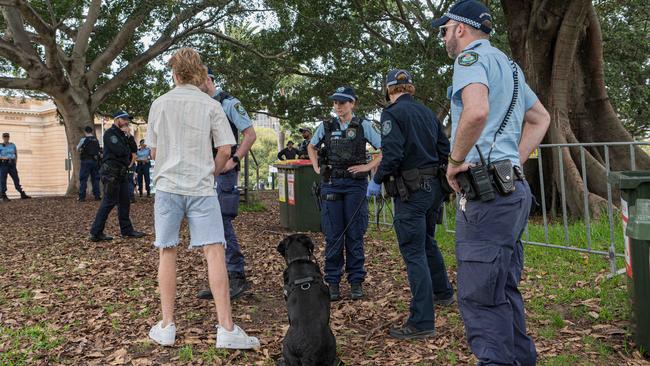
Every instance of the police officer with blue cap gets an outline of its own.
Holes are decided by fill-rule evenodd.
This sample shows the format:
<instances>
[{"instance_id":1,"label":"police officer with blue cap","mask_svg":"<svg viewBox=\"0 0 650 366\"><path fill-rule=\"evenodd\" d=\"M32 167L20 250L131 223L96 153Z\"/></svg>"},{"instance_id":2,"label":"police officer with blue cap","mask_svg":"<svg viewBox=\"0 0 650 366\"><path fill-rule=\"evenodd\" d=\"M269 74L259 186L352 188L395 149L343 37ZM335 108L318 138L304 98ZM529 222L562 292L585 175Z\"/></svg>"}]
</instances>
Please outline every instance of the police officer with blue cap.
<instances>
[{"instance_id":1,"label":"police officer with blue cap","mask_svg":"<svg viewBox=\"0 0 650 366\"><path fill-rule=\"evenodd\" d=\"M0 145L0 197L4 201L10 201L6 193L7 187L7 176L11 177L13 181L15 189L20 193L22 199L32 198L26 194L22 188L18 174L17 167L17 159L18 157L16 145L9 141L11 135L7 132L4 132L2 136L3 141Z\"/></svg>"},{"instance_id":2,"label":"police officer with blue cap","mask_svg":"<svg viewBox=\"0 0 650 366\"><path fill-rule=\"evenodd\" d=\"M341 86L328 98L332 100L336 117L321 123L316 130L307 149L313 168L323 178L320 186L322 203L321 210L321 224L326 238L324 278L330 287L330 299L335 301L340 299L340 284L344 262L350 288L351 298L355 300L363 298L362 284L366 273L364 266L365 261L363 237L366 231L368 222L368 211L366 195L368 173L380 163L381 156L369 162L366 157L366 143L370 143L376 149L381 148L381 138L370 121L356 116L353 112L357 102L355 91L351 86ZM318 153L316 148L323 144Z\"/></svg>"},{"instance_id":3,"label":"police officer with blue cap","mask_svg":"<svg viewBox=\"0 0 650 366\"><path fill-rule=\"evenodd\" d=\"M240 161L250 150L256 139L255 129L246 111L238 99L216 87L214 82L215 76L211 68L207 68L208 77L204 86L205 92L211 96L221 104L227 117L237 144L232 146L231 157L220 175L216 177L217 193L221 208L226 241L226 256L227 268L229 276L230 292L231 300L242 296L250 287L245 275L245 259L240 247L232 222L238 214L239 200L240 195L237 186L238 176L240 168ZM213 299L210 289L200 290L197 296L202 299ZM239 136L241 132L243 138L240 143Z\"/></svg>"},{"instance_id":4,"label":"police officer with blue cap","mask_svg":"<svg viewBox=\"0 0 650 366\"><path fill-rule=\"evenodd\" d=\"M549 114L528 85L520 67L502 52L490 44L489 37L493 22L491 14L485 5L475 0L458 1L442 18L433 21L433 27L439 27L448 55L455 60L453 70L453 84L448 93L451 100L452 144L447 175L449 184L460 196L456 219L456 241L458 301L469 344L480 365L534 365L536 361L536 349L533 341L526 331L524 303L518 288L523 267L523 247L521 239L531 206L532 195L521 169L530 154L542 140L550 123Z\"/></svg>"},{"instance_id":5,"label":"police officer with blue cap","mask_svg":"<svg viewBox=\"0 0 650 366\"><path fill-rule=\"evenodd\" d=\"M104 233L105 224L111 210L118 204L118 218L120 226L121 236L131 238L138 238L143 237L144 233L135 230L129 217L130 203L128 190L127 171L132 159L132 151L129 143L129 139L122 129L127 126L132 118L129 114L123 111L119 111L113 114L114 124L104 133L103 142L104 151L102 165L100 169L101 180L104 185L104 195L90 231L90 240L95 242L112 240L113 238Z\"/></svg>"},{"instance_id":6,"label":"police officer with blue cap","mask_svg":"<svg viewBox=\"0 0 650 366\"><path fill-rule=\"evenodd\" d=\"M85 136L81 139L76 148L80 155L81 166L79 174L80 183L79 188L79 196L78 201L81 202L85 201L87 187L87 183L89 176L91 179L92 189L95 200L100 200L100 177L99 173L100 155L101 148L98 140L94 135L94 129L90 126L86 126L84 130Z\"/></svg>"},{"instance_id":7,"label":"police officer with blue cap","mask_svg":"<svg viewBox=\"0 0 650 366\"><path fill-rule=\"evenodd\" d=\"M439 178L443 178L440 167L446 163L449 152L449 142L437 117L431 110L414 99L415 88L409 71L394 68L386 75L386 95L390 105L383 110L381 117L383 158L375 175L368 186L368 196L380 194L380 187L383 182L389 195L395 198L395 214L393 222L402 256L405 262L412 296L409 317L404 325L390 329L389 334L397 339L417 339L435 336L434 297L438 304L451 304L453 300L453 289L448 278L443 257L434 238L436 215L443 199Z\"/></svg>"}]
</instances>

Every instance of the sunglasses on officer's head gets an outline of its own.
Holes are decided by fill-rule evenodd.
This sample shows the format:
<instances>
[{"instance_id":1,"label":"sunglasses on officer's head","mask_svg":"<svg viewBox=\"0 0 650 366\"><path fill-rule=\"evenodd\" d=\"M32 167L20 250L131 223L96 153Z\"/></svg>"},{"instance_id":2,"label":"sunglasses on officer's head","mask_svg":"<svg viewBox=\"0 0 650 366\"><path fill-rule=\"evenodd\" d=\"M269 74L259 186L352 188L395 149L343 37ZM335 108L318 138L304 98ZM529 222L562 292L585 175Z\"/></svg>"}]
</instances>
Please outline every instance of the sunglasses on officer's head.
<instances>
[{"instance_id":1,"label":"sunglasses on officer's head","mask_svg":"<svg viewBox=\"0 0 650 366\"><path fill-rule=\"evenodd\" d=\"M450 28L459 25L458 23L453 23L455 24L451 24L440 26L439 35L440 38L444 38L446 36L447 28Z\"/></svg>"}]
</instances>

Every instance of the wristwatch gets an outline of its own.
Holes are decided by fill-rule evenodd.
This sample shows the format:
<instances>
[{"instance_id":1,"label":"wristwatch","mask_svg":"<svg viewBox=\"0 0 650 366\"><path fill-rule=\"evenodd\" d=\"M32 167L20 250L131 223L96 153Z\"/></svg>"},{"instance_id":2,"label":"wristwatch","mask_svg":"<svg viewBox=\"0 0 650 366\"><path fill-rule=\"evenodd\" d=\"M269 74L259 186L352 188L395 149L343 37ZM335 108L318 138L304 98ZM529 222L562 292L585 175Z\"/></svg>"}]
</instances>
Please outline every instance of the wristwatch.
<instances>
[{"instance_id":1,"label":"wristwatch","mask_svg":"<svg viewBox=\"0 0 650 366\"><path fill-rule=\"evenodd\" d=\"M240 162L240 158L238 156L233 154L234 155L230 158L232 159L234 163L238 163Z\"/></svg>"}]
</instances>

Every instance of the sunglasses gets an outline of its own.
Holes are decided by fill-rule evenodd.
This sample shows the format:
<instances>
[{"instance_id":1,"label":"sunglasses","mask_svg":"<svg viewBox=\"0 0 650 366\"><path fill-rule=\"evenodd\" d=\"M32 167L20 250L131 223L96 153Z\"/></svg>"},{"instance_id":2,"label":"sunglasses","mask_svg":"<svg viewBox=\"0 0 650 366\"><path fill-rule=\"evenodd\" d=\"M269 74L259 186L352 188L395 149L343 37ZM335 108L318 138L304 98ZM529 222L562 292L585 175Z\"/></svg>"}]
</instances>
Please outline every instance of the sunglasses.
<instances>
[{"instance_id":1,"label":"sunglasses","mask_svg":"<svg viewBox=\"0 0 650 366\"><path fill-rule=\"evenodd\" d=\"M458 26L459 24L455 23L457 24L452 24L440 26L439 29L439 36L440 38L444 38L445 37L447 32L447 28Z\"/></svg>"}]
</instances>

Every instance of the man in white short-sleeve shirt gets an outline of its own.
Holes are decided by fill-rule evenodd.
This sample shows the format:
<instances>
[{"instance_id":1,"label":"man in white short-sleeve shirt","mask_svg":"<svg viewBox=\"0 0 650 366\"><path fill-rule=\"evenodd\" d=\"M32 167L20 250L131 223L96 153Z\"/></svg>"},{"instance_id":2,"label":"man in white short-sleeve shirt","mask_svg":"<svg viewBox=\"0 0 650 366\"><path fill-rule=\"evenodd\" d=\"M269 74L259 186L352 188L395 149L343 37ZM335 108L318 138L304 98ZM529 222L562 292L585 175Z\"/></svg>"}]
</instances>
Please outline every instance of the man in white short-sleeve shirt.
<instances>
[{"instance_id":1,"label":"man in white short-sleeve shirt","mask_svg":"<svg viewBox=\"0 0 650 366\"><path fill-rule=\"evenodd\" d=\"M181 221L187 217L190 234L190 248L202 247L208 263L208 276L217 312L218 321L216 347L246 349L260 347L259 339L249 336L232 321L228 280L225 262L225 242L220 207L214 187L214 177L221 172L230 156L231 146L235 141L222 107L201 90L207 75L200 57L194 49L184 48L177 51L170 60L176 87L153 102L149 115L146 142L152 149L151 155L156 161L153 176L156 189L154 213L155 217L155 246L161 249L158 276L163 319L149 330L149 337L160 345L169 346L175 343L174 305L176 290L176 259ZM218 155L213 160L211 140L218 149Z\"/></svg>"}]
</instances>

